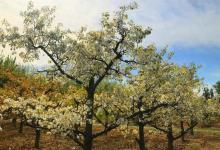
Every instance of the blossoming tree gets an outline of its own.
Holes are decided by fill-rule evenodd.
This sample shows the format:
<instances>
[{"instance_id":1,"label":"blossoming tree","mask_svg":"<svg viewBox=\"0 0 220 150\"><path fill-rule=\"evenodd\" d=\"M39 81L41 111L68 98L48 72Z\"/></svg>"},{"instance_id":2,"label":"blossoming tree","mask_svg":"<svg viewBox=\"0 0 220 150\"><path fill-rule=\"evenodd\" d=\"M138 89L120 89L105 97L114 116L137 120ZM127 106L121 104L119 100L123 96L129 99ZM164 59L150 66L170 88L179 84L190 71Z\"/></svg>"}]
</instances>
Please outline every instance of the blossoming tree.
<instances>
[{"instance_id":1,"label":"blossoming tree","mask_svg":"<svg viewBox=\"0 0 220 150\"><path fill-rule=\"evenodd\" d=\"M112 16L108 13L104 13L101 20L101 26L100 30L94 31L87 31L84 27L78 32L72 32L74 31L64 29L60 24L56 25L53 24L54 14L54 10L47 7L44 7L40 9L35 9L32 3L29 3L27 10L21 13L24 20L22 29L10 26L7 22L3 22L5 27L0 28L0 41L4 46L6 45L10 46L13 50L22 49L26 50L19 55L24 58L24 60L28 61L39 58L39 54L43 53L47 55L54 65L50 70L51 71L58 72L67 78L73 81L84 88L87 93L86 101L87 109L84 131L83 148L87 150L92 149L93 135L94 103L94 96L99 85L105 78L122 79L122 77L128 75L129 71L132 67L130 65L136 62L137 51L139 54L147 49L141 49L139 45L142 41L151 31L149 28L144 28L136 24L131 20L128 19L127 11L136 8L136 4L135 3L128 6L124 6ZM110 130L105 130L106 132Z\"/></svg>"}]
</instances>

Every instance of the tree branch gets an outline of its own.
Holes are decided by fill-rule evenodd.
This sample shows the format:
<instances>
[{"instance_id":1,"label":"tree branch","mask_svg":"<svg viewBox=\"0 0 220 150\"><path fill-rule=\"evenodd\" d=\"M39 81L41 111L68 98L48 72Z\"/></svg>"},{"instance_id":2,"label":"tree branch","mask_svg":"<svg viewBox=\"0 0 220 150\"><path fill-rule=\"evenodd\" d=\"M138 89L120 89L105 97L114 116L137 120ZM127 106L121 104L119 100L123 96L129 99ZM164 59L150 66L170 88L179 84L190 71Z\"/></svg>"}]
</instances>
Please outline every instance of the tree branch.
<instances>
[{"instance_id":1,"label":"tree branch","mask_svg":"<svg viewBox=\"0 0 220 150\"><path fill-rule=\"evenodd\" d=\"M188 133L188 131L195 127L198 123L196 121L195 123L185 130L179 135L175 137L174 136L174 140L176 140L180 138L187 133Z\"/></svg>"},{"instance_id":2,"label":"tree branch","mask_svg":"<svg viewBox=\"0 0 220 150\"><path fill-rule=\"evenodd\" d=\"M39 45L41 46L35 46L31 38L28 38L29 41L32 45L34 49L41 49L52 61L60 72L62 74L68 78L69 79L73 80L77 83L81 85L82 83L83 85L83 82L79 80L73 76L72 76L64 71L62 68L52 55L52 54L49 53L45 48L46 47Z\"/></svg>"},{"instance_id":3,"label":"tree branch","mask_svg":"<svg viewBox=\"0 0 220 150\"><path fill-rule=\"evenodd\" d=\"M158 108L165 107L175 106L177 104L175 103L163 103L159 104L151 108L146 110L140 111L134 113L126 119L130 119L134 117L135 117L141 113L146 114L152 113L153 112L157 110Z\"/></svg>"},{"instance_id":4,"label":"tree branch","mask_svg":"<svg viewBox=\"0 0 220 150\"><path fill-rule=\"evenodd\" d=\"M94 138L95 138L104 134L105 134L110 131L118 127L120 125L118 124L113 124L108 127L104 129L104 130L94 134L93 137Z\"/></svg>"},{"instance_id":5,"label":"tree branch","mask_svg":"<svg viewBox=\"0 0 220 150\"><path fill-rule=\"evenodd\" d=\"M118 52L117 52L119 48L119 46L123 43L126 36L124 33L121 38L116 44L115 49L114 47L113 51L116 55L107 65L105 69L105 71L97 80L94 85L95 89L99 84L101 82L111 69L114 64L114 63L116 60L120 60L122 58L122 54Z\"/></svg>"}]
</instances>

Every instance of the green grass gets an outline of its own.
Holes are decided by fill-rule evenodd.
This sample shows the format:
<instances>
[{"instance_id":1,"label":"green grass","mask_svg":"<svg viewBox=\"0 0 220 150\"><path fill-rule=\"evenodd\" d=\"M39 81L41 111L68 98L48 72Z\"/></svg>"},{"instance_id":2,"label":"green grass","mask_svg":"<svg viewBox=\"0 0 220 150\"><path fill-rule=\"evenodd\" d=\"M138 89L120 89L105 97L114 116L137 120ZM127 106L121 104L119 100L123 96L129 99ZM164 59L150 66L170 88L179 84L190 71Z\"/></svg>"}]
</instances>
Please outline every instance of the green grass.
<instances>
[{"instance_id":1,"label":"green grass","mask_svg":"<svg viewBox=\"0 0 220 150\"><path fill-rule=\"evenodd\" d=\"M195 128L194 131L200 133L208 135L212 135L219 136L220 138L220 128L217 128L212 127L208 128Z\"/></svg>"}]
</instances>

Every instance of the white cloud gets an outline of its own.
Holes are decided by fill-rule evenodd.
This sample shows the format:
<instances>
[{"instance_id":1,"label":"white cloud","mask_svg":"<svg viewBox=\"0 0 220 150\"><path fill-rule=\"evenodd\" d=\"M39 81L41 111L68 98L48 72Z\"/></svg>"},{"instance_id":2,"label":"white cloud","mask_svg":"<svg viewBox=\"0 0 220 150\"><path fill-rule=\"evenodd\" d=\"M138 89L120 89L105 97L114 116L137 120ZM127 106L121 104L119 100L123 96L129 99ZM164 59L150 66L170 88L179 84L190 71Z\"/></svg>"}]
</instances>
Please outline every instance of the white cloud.
<instances>
[{"instance_id":1,"label":"white cloud","mask_svg":"<svg viewBox=\"0 0 220 150\"><path fill-rule=\"evenodd\" d=\"M135 21L145 26L149 26L153 28L152 35L149 36L147 41L156 43L160 46L169 45L180 43L186 45L219 45L220 41L220 11L218 7L219 1L215 0L207 2L206 0L143 0L136 0L139 4L139 9L130 14ZM56 22L61 22L66 27L76 30L85 25L91 28L97 28L101 13L105 11L113 11L123 4L127 4L134 0L110 0L106 1L102 0L35 0L34 2L38 8L45 5L56 6L57 9L56 14ZM27 6L28 0L0 0L0 19L7 18L13 25L21 25L22 21L18 13Z\"/></svg>"},{"instance_id":2,"label":"white cloud","mask_svg":"<svg viewBox=\"0 0 220 150\"><path fill-rule=\"evenodd\" d=\"M150 26L153 28L153 32L150 36L148 41L158 43L156 44L163 45L177 43L188 44L192 45L201 44L207 45L208 44L220 44L220 12L218 6L219 2L215 0L207 2L206 0L153 0L136 0L138 1L140 8L130 15L139 23L146 26ZM56 14L56 21L63 23L66 27L77 30L82 26L87 26L90 28L97 28L101 13L105 11L113 11L117 9L120 5L127 4L133 0L120 0L122 1L114 0L103 1L99 0L35 0L34 2L37 7L40 7L46 5L52 6L56 6L57 9ZM1 15L0 20L4 17L8 19L13 24L20 25L22 22L21 18L18 15L20 11L24 9L28 2L28 0L0 0L0 11Z\"/></svg>"},{"instance_id":3,"label":"white cloud","mask_svg":"<svg viewBox=\"0 0 220 150\"><path fill-rule=\"evenodd\" d=\"M104 1L98 0L33 0L34 3L36 7L41 7L46 5L51 6L55 6L56 8L56 21L59 22L63 23L66 27L74 29L87 25L89 27L96 27L97 25L102 12L115 10L121 5L127 4L130 2L126 0L119 0L121 1L115 0ZM18 16L20 11L24 10L27 5L29 1L30 0L0 0L0 12L1 14L0 19L4 17L11 21L13 24L17 24L17 22L21 23L21 19L19 19L20 17Z\"/></svg>"},{"instance_id":4,"label":"white cloud","mask_svg":"<svg viewBox=\"0 0 220 150\"><path fill-rule=\"evenodd\" d=\"M152 41L160 45L164 45L168 44L171 45L175 43L180 43L186 45L207 45L211 44L218 45L220 42L220 12L218 7L220 4L218 1L213 1L208 3L204 0L165 0L167 1L160 0L156 0L152 1L148 0L140 0L139 2L141 3L140 8L134 16L140 22L145 25L149 24L153 29L152 35L150 37L149 41Z\"/></svg>"}]
</instances>

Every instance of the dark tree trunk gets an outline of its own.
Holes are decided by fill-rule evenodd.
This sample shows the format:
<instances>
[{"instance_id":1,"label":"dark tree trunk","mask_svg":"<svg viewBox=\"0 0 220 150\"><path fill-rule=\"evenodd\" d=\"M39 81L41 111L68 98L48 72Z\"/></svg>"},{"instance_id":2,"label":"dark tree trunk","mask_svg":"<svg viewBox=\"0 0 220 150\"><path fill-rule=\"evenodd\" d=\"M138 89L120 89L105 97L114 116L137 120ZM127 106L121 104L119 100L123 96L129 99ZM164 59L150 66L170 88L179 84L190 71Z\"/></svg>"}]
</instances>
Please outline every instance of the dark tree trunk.
<instances>
[{"instance_id":1,"label":"dark tree trunk","mask_svg":"<svg viewBox=\"0 0 220 150\"><path fill-rule=\"evenodd\" d=\"M16 124L17 122L16 118L13 118L12 120L12 124L14 128L16 128Z\"/></svg>"},{"instance_id":2,"label":"dark tree trunk","mask_svg":"<svg viewBox=\"0 0 220 150\"><path fill-rule=\"evenodd\" d=\"M106 118L105 123L105 127L106 129L109 123L109 114L104 108L105 116L105 120ZM106 132L105 134L107 137L108 133L108 132Z\"/></svg>"},{"instance_id":3,"label":"dark tree trunk","mask_svg":"<svg viewBox=\"0 0 220 150\"><path fill-rule=\"evenodd\" d=\"M169 135L171 133L168 133L168 146L168 150L174 150L173 141L174 141L172 136Z\"/></svg>"},{"instance_id":4,"label":"dark tree trunk","mask_svg":"<svg viewBox=\"0 0 220 150\"><path fill-rule=\"evenodd\" d=\"M85 133L84 139L83 150L91 150L92 148L93 139L92 136L92 130L93 126L92 123L90 123L86 122Z\"/></svg>"},{"instance_id":5,"label":"dark tree trunk","mask_svg":"<svg viewBox=\"0 0 220 150\"><path fill-rule=\"evenodd\" d=\"M168 150L174 150L174 140L172 128L172 124L169 124L168 129L167 135L168 141Z\"/></svg>"},{"instance_id":6,"label":"dark tree trunk","mask_svg":"<svg viewBox=\"0 0 220 150\"><path fill-rule=\"evenodd\" d=\"M194 128L191 128L190 131L190 133L193 137L194 135Z\"/></svg>"},{"instance_id":7,"label":"dark tree trunk","mask_svg":"<svg viewBox=\"0 0 220 150\"><path fill-rule=\"evenodd\" d=\"M144 133L144 125L143 124L139 124L139 137L138 141L139 147L140 150L147 150L145 146Z\"/></svg>"},{"instance_id":8,"label":"dark tree trunk","mask_svg":"<svg viewBox=\"0 0 220 150\"><path fill-rule=\"evenodd\" d=\"M35 131L35 147L36 149L40 149L40 142L41 130L38 128L36 128Z\"/></svg>"},{"instance_id":9,"label":"dark tree trunk","mask_svg":"<svg viewBox=\"0 0 220 150\"><path fill-rule=\"evenodd\" d=\"M191 128L190 131L190 133L193 137L194 135L194 128ZM190 121L190 125L191 127L194 123L193 119L191 119Z\"/></svg>"},{"instance_id":10,"label":"dark tree trunk","mask_svg":"<svg viewBox=\"0 0 220 150\"><path fill-rule=\"evenodd\" d=\"M185 142L185 138L184 129L184 122L182 121L180 121L181 131L181 136L182 134L181 139L182 140L180 141Z\"/></svg>"},{"instance_id":11,"label":"dark tree trunk","mask_svg":"<svg viewBox=\"0 0 220 150\"><path fill-rule=\"evenodd\" d=\"M139 139L137 139L139 145L139 149L142 150L146 150L144 136L144 125L143 120L144 122L143 116L143 112L142 114L141 109L143 104L142 99L144 97L140 97L138 103L139 114L138 117L139 134Z\"/></svg>"},{"instance_id":12,"label":"dark tree trunk","mask_svg":"<svg viewBox=\"0 0 220 150\"><path fill-rule=\"evenodd\" d=\"M19 133L23 133L23 128L24 124L22 119L20 120Z\"/></svg>"},{"instance_id":13,"label":"dark tree trunk","mask_svg":"<svg viewBox=\"0 0 220 150\"><path fill-rule=\"evenodd\" d=\"M87 106L88 108L86 116L86 124L84 134L84 139L83 150L90 150L92 149L93 137L93 131L92 133L93 125L93 118L94 112L93 108L94 100L94 90L90 88L90 89L87 90L88 97L87 98Z\"/></svg>"}]
</instances>

